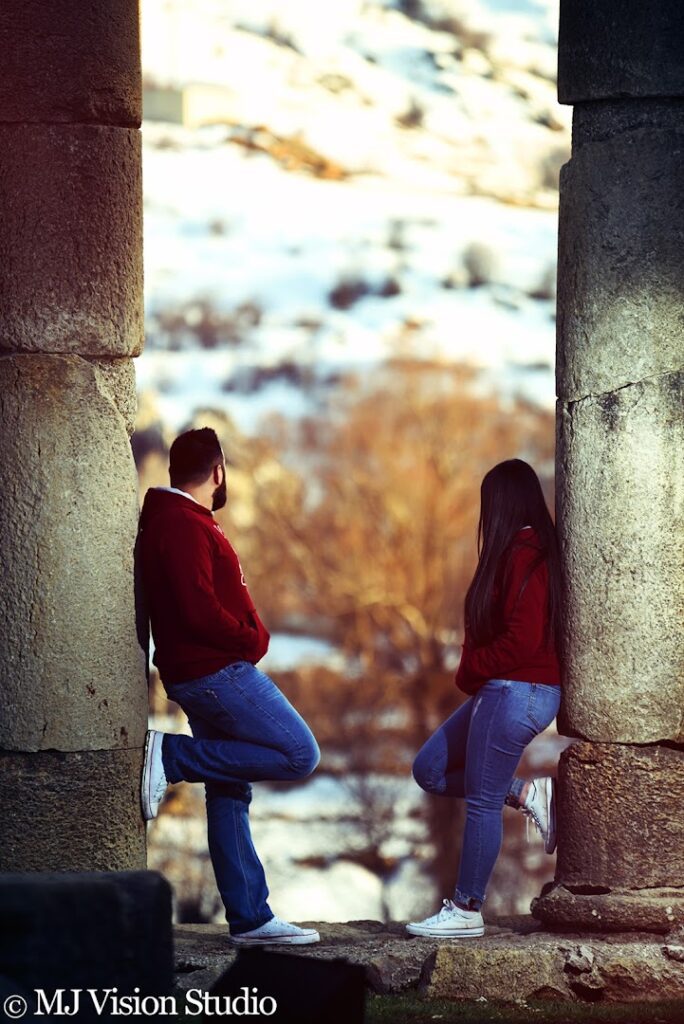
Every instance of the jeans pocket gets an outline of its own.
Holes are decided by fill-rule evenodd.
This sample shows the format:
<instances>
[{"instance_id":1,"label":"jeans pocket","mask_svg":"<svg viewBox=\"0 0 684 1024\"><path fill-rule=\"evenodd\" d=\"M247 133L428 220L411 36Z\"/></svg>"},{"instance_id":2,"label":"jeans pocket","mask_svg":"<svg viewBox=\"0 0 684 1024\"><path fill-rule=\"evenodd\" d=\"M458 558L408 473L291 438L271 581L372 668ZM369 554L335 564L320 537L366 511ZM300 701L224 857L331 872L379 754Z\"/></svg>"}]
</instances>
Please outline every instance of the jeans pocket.
<instances>
[{"instance_id":1,"label":"jeans pocket","mask_svg":"<svg viewBox=\"0 0 684 1024\"><path fill-rule=\"evenodd\" d=\"M234 678L242 674L246 671L254 667L251 662L243 660L238 660L227 665L220 671L219 675L224 675L228 678Z\"/></svg>"},{"instance_id":2,"label":"jeans pocket","mask_svg":"<svg viewBox=\"0 0 684 1024\"><path fill-rule=\"evenodd\" d=\"M526 712L527 718L540 733L549 726L557 715L559 693L555 692L557 688L541 684L531 683Z\"/></svg>"},{"instance_id":3,"label":"jeans pocket","mask_svg":"<svg viewBox=\"0 0 684 1024\"><path fill-rule=\"evenodd\" d=\"M539 692L536 684L532 683L530 687L526 712L526 716L538 732L543 731L547 724L539 720L543 717L543 710L538 701L538 696Z\"/></svg>"},{"instance_id":4,"label":"jeans pocket","mask_svg":"<svg viewBox=\"0 0 684 1024\"><path fill-rule=\"evenodd\" d=\"M217 688L210 687L206 687L203 692L215 707L216 711L222 716L228 719L233 724L237 722L237 716L234 710L229 707L224 699L222 699L220 692Z\"/></svg>"}]
</instances>

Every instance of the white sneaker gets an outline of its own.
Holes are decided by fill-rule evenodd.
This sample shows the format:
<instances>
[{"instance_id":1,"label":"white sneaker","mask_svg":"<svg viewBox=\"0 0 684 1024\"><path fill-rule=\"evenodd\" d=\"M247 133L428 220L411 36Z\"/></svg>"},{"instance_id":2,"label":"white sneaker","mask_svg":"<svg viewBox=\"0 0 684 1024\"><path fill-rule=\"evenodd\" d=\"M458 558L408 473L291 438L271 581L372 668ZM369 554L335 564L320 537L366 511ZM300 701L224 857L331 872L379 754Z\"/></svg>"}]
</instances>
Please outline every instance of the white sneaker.
<instances>
[{"instance_id":1,"label":"white sneaker","mask_svg":"<svg viewBox=\"0 0 684 1024\"><path fill-rule=\"evenodd\" d=\"M233 943L239 945L260 945L276 943L289 944L308 944L321 941L319 933L313 929L301 928L275 916L256 929L230 937Z\"/></svg>"},{"instance_id":2,"label":"white sneaker","mask_svg":"<svg viewBox=\"0 0 684 1024\"><path fill-rule=\"evenodd\" d=\"M143 816L146 821L155 818L168 785L168 781L165 775L162 759L162 744L164 733L156 730L148 730L146 734L141 785L141 800Z\"/></svg>"},{"instance_id":3,"label":"white sneaker","mask_svg":"<svg viewBox=\"0 0 684 1024\"><path fill-rule=\"evenodd\" d=\"M551 777L543 777L532 780L525 802L521 807L522 812L526 815L526 834L529 841L529 822L532 820L543 838L545 851L550 854L555 850L556 844L556 779Z\"/></svg>"},{"instance_id":4,"label":"white sneaker","mask_svg":"<svg viewBox=\"0 0 684 1024\"><path fill-rule=\"evenodd\" d=\"M442 908L437 914L420 922L411 922L406 925L406 930L413 935L433 937L475 937L484 935L484 924L481 911L467 911L459 907L451 899L444 899Z\"/></svg>"}]
</instances>

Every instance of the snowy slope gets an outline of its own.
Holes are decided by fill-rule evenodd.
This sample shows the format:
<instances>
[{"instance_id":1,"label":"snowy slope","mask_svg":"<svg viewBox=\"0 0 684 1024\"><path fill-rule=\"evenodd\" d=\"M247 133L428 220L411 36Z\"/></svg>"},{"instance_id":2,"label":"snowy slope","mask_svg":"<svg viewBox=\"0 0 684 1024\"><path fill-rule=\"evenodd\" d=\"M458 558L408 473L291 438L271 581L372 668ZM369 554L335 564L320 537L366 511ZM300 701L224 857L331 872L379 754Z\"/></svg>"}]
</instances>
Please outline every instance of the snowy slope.
<instances>
[{"instance_id":1,"label":"snowy slope","mask_svg":"<svg viewBox=\"0 0 684 1024\"><path fill-rule=\"evenodd\" d=\"M455 0L418 5L356 0L228 2L206 0L142 0L143 65L147 79L162 83L215 83L230 95L230 123L191 130L158 122L144 121L145 269L148 339L145 353L137 361L139 388L156 392L162 415L173 429L181 425L195 406L213 404L232 412L244 429L254 429L261 414L277 407L295 415L315 407L316 394L276 369L283 363L306 367L315 381L328 379L338 369L363 366L398 351L471 362L487 370L487 380L508 394L520 391L549 407L554 401L553 279L556 251L556 172L569 143L570 112L554 102L556 0ZM223 320L208 346L197 341L203 304ZM311 167L310 153L322 158L326 177ZM350 287L361 295L354 302L343 299Z\"/></svg>"}]
</instances>

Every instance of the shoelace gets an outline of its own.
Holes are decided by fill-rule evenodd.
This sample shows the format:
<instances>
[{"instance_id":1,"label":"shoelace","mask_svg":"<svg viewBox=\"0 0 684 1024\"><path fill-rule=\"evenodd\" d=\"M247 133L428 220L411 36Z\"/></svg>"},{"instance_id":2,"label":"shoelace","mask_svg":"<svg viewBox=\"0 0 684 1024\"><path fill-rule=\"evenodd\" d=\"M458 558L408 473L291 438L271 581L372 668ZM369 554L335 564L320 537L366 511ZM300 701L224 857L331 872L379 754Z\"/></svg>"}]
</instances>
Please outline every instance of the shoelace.
<instances>
[{"instance_id":1,"label":"shoelace","mask_svg":"<svg viewBox=\"0 0 684 1024\"><path fill-rule=\"evenodd\" d=\"M532 820L542 837L544 838L542 823L534 809L529 807L521 807L522 812L526 817L526 840L529 844L529 828L530 820ZM535 796L536 794L536 785L535 787Z\"/></svg>"},{"instance_id":2,"label":"shoelace","mask_svg":"<svg viewBox=\"0 0 684 1024\"><path fill-rule=\"evenodd\" d=\"M437 919L441 920L453 913L458 913L461 909L450 899L443 899L443 906L438 915L436 915Z\"/></svg>"},{"instance_id":3,"label":"shoelace","mask_svg":"<svg viewBox=\"0 0 684 1024\"><path fill-rule=\"evenodd\" d=\"M297 926L274 915L263 927L266 932L276 929L283 932L288 931L292 934L298 934L303 933L304 929L302 929Z\"/></svg>"},{"instance_id":4,"label":"shoelace","mask_svg":"<svg viewBox=\"0 0 684 1024\"><path fill-rule=\"evenodd\" d=\"M442 921L452 913L456 909L455 905L451 899L445 898L442 902L442 906L438 913L427 919L424 923L428 925Z\"/></svg>"},{"instance_id":5,"label":"shoelace","mask_svg":"<svg viewBox=\"0 0 684 1024\"><path fill-rule=\"evenodd\" d=\"M153 790L152 795L155 800L161 800L166 791L168 785L167 781L163 775L157 782L157 783Z\"/></svg>"},{"instance_id":6,"label":"shoelace","mask_svg":"<svg viewBox=\"0 0 684 1024\"><path fill-rule=\"evenodd\" d=\"M421 923L425 926L436 925L450 917L455 913L458 913L460 909L451 899L445 898L442 902L443 905L438 913L426 919Z\"/></svg>"},{"instance_id":7,"label":"shoelace","mask_svg":"<svg viewBox=\"0 0 684 1024\"><path fill-rule=\"evenodd\" d=\"M168 787L168 781L163 770L162 770L154 786L151 794L153 799L161 801L162 798Z\"/></svg>"}]
</instances>

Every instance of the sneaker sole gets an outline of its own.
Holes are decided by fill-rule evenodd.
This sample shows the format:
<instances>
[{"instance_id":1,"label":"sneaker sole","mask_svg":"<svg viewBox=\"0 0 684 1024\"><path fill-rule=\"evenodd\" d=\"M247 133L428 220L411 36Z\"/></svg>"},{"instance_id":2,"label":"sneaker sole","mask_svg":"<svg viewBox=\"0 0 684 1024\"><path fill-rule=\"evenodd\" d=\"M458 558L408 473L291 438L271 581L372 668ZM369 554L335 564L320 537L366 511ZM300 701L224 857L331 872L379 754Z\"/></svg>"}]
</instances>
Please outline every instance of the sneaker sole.
<instances>
[{"instance_id":1,"label":"sneaker sole","mask_svg":"<svg viewBox=\"0 0 684 1024\"><path fill-rule=\"evenodd\" d=\"M549 824L548 833L549 840L545 844L545 851L550 854L554 852L557 844L556 817L557 784L555 777L551 777L551 793L548 810L548 820Z\"/></svg>"},{"instance_id":2,"label":"sneaker sole","mask_svg":"<svg viewBox=\"0 0 684 1024\"><path fill-rule=\"evenodd\" d=\"M485 930L483 926L471 928L454 929L450 930L434 930L413 928L407 924L406 929L409 934L421 937L440 938L469 937L480 937L484 935Z\"/></svg>"},{"instance_id":3,"label":"sneaker sole","mask_svg":"<svg viewBox=\"0 0 684 1024\"><path fill-rule=\"evenodd\" d=\"M141 803L143 816L145 820L151 820L157 816L152 810L150 788L151 776L151 768L158 734L151 730L148 730L145 740L143 767L141 783Z\"/></svg>"},{"instance_id":4,"label":"sneaker sole","mask_svg":"<svg viewBox=\"0 0 684 1024\"><path fill-rule=\"evenodd\" d=\"M289 936L266 938L242 938L239 936L230 936L232 944L242 946L252 945L253 946L259 946L279 944L292 944L297 945L312 944L320 941L320 936L317 932L314 936Z\"/></svg>"}]
</instances>

